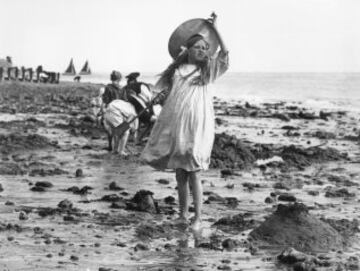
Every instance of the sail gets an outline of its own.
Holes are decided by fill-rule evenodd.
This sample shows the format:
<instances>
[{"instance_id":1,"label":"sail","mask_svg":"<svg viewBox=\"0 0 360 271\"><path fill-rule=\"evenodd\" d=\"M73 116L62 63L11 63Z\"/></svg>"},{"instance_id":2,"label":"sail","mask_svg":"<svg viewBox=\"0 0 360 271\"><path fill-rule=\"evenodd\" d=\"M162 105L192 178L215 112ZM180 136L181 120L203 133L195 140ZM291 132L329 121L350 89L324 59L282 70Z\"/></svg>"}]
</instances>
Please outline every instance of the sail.
<instances>
[{"instance_id":1,"label":"sail","mask_svg":"<svg viewBox=\"0 0 360 271\"><path fill-rule=\"evenodd\" d=\"M79 74L85 75L87 74L91 74L91 70L89 66L87 59L84 65Z\"/></svg>"},{"instance_id":2,"label":"sail","mask_svg":"<svg viewBox=\"0 0 360 271\"><path fill-rule=\"evenodd\" d=\"M73 60L72 57L70 63L68 67L63 74L64 75L76 75L76 71L73 63Z\"/></svg>"}]
</instances>

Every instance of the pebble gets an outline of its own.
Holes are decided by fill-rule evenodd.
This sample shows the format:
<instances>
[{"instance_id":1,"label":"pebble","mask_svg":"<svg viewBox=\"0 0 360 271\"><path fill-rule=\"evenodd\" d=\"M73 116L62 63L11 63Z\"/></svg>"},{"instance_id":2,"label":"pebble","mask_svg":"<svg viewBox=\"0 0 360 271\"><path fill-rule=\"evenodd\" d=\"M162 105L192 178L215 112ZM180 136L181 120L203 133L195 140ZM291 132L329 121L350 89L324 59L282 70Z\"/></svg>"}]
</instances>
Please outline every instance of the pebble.
<instances>
[{"instance_id":1,"label":"pebble","mask_svg":"<svg viewBox=\"0 0 360 271\"><path fill-rule=\"evenodd\" d=\"M219 265L217 269L220 270L232 270L230 266L226 265L221 265L220 267Z\"/></svg>"},{"instance_id":2,"label":"pebble","mask_svg":"<svg viewBox=\"0 0 360 271\"><path fill-rule=\"evenodd\" d=\"M68 215L67 215L63 217L63 220L66 221L74 221L75 220L74 216Z\"/></svg>"},{"instance_id":3,"label":"pebble","mask_svg":"<svg viewBox=\"0 0 360 271\"><path fill-rule=\"evenodd\" d=\"M76 170L75 175L77 177L83 177L83 170L79 168L79 169Z\"/></svg>"},{"instance_id":4,"label":"pebble","mask_svg":"<svg viewBox=\"0 0 360 271\"><path fill-rule=\"evenodd\" d=\"M170 181L166 179L158 179L157 181L158 183L167 185L170 184Z\"/></svg>"},{"instance_id":5,"label":"pebble","mask_svg":"<svg viewBox=\"0 0 360 271\"><path fill-rule=\"evenodd\" d=\"M30 190L36 192L45 192L45 188L43 187L37 186L32 187Z\"/></svg>"},{"instance_id":6,"label":"pebble","mask_svg":"<svg viewBox=\"0 0 360 271\"><path fill-rule=\"evenodd\" d=\"M117 185L118 184L114 181L110 183L109 186L109 190L118 191L123 190L125 189Z\"/></svg>"},{"instance_id":7,"label":"pebble","mask_svg":"<svg viewBox=\"0 0 360 271\"><path fill-rule=\"evenodd\" d=\"M270 204L274 203L275 202L273 198L269 197L266 197L265 199L265 203Z\"/></svg>"},{"instance_id":8,"label":"pebble","mask_svg":"<svg viewBox=\"0 0 360 271\"><path fill-rule=\"evenodd\" d=\"M294 195L288 194L280 194L278 198L279 202L280 201L295 202L296 201L296 197Z\"/></svg>"},{"instance_id":9,"label":"pebble","mask_svg":"<svg viewBox=\"0 0 360 271\"><path fill-rule=\"evenodd\" d=\"M238 246L238 241L233 239L227 238L229 239L225 239L222 243L222 247L227 250L231 251L232 250Z\"/></svg>"},{"instance_id":10,"label":"pebble","mask_svg":"<svg viewBox=\"0 0 360 271\"><path fill-rule=\"evenodd\" d=\"M28 219L28 215L24 212L22 210L19 214L19 219L22 220L27 220Z\"/></svg>"},{"instance_id":11,"label":"pebble","mask_svg":"<svg viewBox=\"0 0 360 271\"><path fill-rule=\"evenodd\" d=\"M75 255L71 255L70 260L74 261L78 261L79 259L79 257Z\"/></svg>"},{"instance_id":12,"label":"pebble","mask_svg":"<svg viewBox=\"0 0 360 271\"><path fill-rule=\"evenodd\" d=\"M143 250L141 251L149 250L149 247L147 245L140 243L138 243L134 248L135 251Z\"/></svg>"},{"instance_id":13,"label":"pebble","mask_svg":"<svg viewBox=\"0 0 360 271\"><path fill-rule=\"evenodd\" d=\"M222 169L220 172L222 177L224 177L228 176L233 175L233 171L230 169Z\"/></svg>"},{"instance_id":14,"label":"pebble","mask_svg":"<svg viewBox=\"0 0 360 271\"><path fill-rule=\"evenodd\" d=\"M64 200L63 200L58 203L58 207L62 209L71 209L73 207L73 203L70 200L66 199Z\"/></svg>"},{"instance_id":15,"label":"pebble","mask_svg":"<svg viewBox=\"0 0 360 271\"><path fill-rule=\"evenodd\" d=\"M175 204L175 198L172 196L168 196L164 198L164 202L167 204Z\"/></svg>"},{"instance_id":16,"label":"pebble","mask_svg":"<svg viewBox=\"0 0 360 271\"><path fill-rule=\"evenodd\" d=\"M39 181L35 183L35 186L38 187L48 188L53 187L53 184L51 182L47 181Z\"/></svg>"}]
</instances>

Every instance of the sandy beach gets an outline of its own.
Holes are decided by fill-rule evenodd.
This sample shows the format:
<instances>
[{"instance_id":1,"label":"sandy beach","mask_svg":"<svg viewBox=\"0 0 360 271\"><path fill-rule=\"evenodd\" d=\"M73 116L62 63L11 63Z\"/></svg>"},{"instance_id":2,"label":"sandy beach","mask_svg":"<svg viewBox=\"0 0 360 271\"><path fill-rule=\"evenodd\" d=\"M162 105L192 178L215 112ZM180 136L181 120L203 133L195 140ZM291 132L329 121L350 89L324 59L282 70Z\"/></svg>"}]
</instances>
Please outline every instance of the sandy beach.
<instances>
[{"instance_id":1,"label":"sandy beach","mask_svg":"<svg viewBox=\"0 0 360 271\"><path fill-rule=\"evenodd\" d=\"M173 172L156 171L139 161L139 155L144 145L138 147L132 142L128 143L129 158L124 158L108 153L105 133L90 117L90 99L101 85L80 83L62 83L55 85L13 82L0 82L0 236L0 270L249 270L359 270L360 244L358 237L360 163L358 113L343 111L315 111L302 105L284 102L253 105L244 101L227 101L214 98L216 117L216 136L210 170L201 173L204 190L204 218L202 231L193 233L186 225L175 222L178 214L176 184ZM290 247L308 255L291 261L277 256Z\"/></svg>"}]
</instances>

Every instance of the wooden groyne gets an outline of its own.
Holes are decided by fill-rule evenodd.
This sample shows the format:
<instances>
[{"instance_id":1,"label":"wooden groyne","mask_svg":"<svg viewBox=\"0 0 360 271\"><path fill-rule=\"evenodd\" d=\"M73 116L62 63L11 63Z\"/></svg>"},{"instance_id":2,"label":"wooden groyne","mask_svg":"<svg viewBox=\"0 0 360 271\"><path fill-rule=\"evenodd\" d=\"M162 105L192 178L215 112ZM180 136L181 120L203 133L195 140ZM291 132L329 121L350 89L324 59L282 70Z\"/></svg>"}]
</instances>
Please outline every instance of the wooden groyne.
<instances>
[{"instance_id":1,"label":"wooden groyne","mask_svg":"<svg viewBox=\"0 0 360 271\"><path fill-rule=\"evenodd\" d=\"M31 82L38 83L52 83L57 84L60 80L60 73L49 71L44 70L40 64L34 71L33 68L17 67L0 67L0 82L4 80L19 81Z\"/></svg>"}]
</instances>

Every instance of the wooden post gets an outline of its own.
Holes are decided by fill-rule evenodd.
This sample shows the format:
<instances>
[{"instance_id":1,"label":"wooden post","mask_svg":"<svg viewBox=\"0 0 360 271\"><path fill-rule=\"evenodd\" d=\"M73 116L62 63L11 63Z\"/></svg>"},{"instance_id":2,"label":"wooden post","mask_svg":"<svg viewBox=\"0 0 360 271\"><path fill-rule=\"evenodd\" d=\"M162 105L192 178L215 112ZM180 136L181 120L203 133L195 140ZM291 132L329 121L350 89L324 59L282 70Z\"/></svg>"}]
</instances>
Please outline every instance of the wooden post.
<instances>
[{"instance_id":1,"label":"wooden post","mask_svg":"<svg viewBox=\"0 0 360 271\"><path fill-rule=\"evenodd\" d=\"M30 77L29 81L32 82L33 80L33 70L31 67L29 71Z\"/></svg>"},{"instance_id":2,"label":"wooden post","mask_svg":"<svg viewBox=\"0 0 360 271\"><path fill-rule=\"evenodd\" d=\"M15 67L15 80L18 80L19 71L18 67Z\"/></svg>"},{"instance_id":3,"label":"wooden post","mask_svg":"<svg viewBox=\"0 0 360 271\"><path fill-rule=\"evenodd\" d=\"M22 66L20 72L21 79L20 77L19 80L21 81L25 81L25 71L26 71L24 66Z\"/></svg>"}]
</instances>

